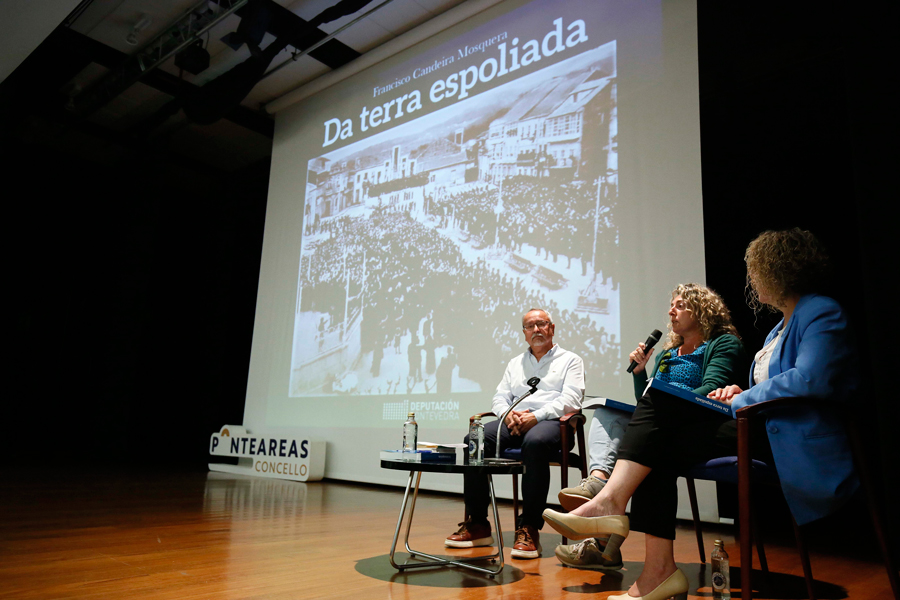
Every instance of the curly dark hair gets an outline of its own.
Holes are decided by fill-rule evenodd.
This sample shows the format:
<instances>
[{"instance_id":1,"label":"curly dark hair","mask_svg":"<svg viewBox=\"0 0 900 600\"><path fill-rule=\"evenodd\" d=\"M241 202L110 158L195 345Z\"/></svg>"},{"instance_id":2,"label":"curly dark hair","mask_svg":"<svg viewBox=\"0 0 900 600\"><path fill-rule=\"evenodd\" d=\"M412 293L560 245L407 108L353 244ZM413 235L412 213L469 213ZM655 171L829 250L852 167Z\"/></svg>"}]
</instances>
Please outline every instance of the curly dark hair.
<instances>
[{"instance_id":1,"label":"curly dark hair","mask_svg":"<svg viewBox=\"0 0 900 600\"><path fill-rule=\"evenodd\" d=\"M788 297L822 291L828 279L830 271L830 261L825 249L819 241L811 232L797 228L781 231L765 231L750 243L745 253L745 261L747 268L746 296L748 305L757 313L764 307L774 309ZM769 306L760 302L758 290L761 286L770 295L773 305Z\"/></svg>"},{"instance_id":2,"label":"curly dark hair","mask_svg":"<svg viewBox=\"0 0 900 600\"><path fill-rule=\"evenodd\" d=\"M688 309L700 325L702 340L707 341L724 334L732 334L740 338L737 329L732 323L730 312L719 294L707 287L694 283L678 284L672 292L671 298L682 297ZM667 349L681 346L684 340L681 336L674 333L670 322L668 326L668 337L664 347Z\"/></svg>"}]
</instances>

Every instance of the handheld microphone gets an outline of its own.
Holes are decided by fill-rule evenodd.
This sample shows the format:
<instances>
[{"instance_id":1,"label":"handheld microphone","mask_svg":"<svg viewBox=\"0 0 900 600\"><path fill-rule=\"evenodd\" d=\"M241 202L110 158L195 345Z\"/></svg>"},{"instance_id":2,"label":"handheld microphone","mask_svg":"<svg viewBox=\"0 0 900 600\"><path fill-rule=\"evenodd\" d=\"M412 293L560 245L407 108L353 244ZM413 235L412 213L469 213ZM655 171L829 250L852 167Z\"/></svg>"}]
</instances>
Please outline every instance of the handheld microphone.
<instances>
[{"instance_id":1,"label":"handheld microphone","mask_svg":"<svg viewBox=\"0 0 900 600\"><path fill-rule=\"evenodd\" d=\"M537 391L537 386L541 380L537 377L531 377L526 383L530 388L527 392L514 401L498 420L497 436L496 441L496 453L495 460L499 462L501 459L499 458L500 450L500 431L507 415L523 400Z\"/></svg>"},{"instance_id":2,"label":"handheld microphone","mask_svg":"<svg viewBox=\"0 0 900 600\"><path fill-rule=\"evenodd\" d=\"M646 340L644 350L645 353L655 346L655 345L660 339L662 334L660 330L655 329ZM631 361L626 373L631 373L636 367L638 363L635 361Z\"/></svg>"}]
</instances>

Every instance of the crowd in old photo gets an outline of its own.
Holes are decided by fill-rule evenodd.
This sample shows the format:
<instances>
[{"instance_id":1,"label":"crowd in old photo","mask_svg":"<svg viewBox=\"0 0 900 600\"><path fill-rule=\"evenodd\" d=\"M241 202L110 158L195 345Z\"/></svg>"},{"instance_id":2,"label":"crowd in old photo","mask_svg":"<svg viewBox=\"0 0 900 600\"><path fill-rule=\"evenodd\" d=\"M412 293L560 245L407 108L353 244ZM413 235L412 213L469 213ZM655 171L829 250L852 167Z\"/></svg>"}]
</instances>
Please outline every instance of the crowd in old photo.
<instances>
[{"instance_id":1,"label":"crowd in old photo","mask_svg":"<svg viewBox=\"0 0 900 600\"><path fill-rule=\"evenodd\" d=\"M407 363L406 373L372 389L358 389L359 393L409 392L421 381L425 392L449 391L449 372L458 367L457 376L475 381L483 391L494 389L496 376L511 356L521 351L522 337L520 318L523 306L547 307L557 322L566 324L558 343L583 356L589 377L613 375L619 367L619 341L595 324L589 315L561 308L548 292L525 278L507 274L484 260L466 261L457 241L444 234L449 227L475 234L485 233L482 218L494 215L483 208L490 200L491 189L481 189L465 195L449 196L437 205L436 217L420 221L407 211L381 207L367 216L343 216L323 222L301 261L302 310L327 314L330 326L340 323L347 313L347 298L361 309L361 355L355 368L367 368L369 376L378 379L385 356L398 355ZM571 251L579 227L594 227L595 186L564 186L567 200L534 219L509 218L504 226L508 250L522 249L514 240L522 240L519 228L548 228L554 220L564 219L552 235L542 234L538 252L585 261L584 255ZM547 186L531 184L530 194L549 194ZM511 215L525 208L511 203L508 211ZM492 373L489 380L478 381L479 373Z\"/></svg>"}]
</instances>

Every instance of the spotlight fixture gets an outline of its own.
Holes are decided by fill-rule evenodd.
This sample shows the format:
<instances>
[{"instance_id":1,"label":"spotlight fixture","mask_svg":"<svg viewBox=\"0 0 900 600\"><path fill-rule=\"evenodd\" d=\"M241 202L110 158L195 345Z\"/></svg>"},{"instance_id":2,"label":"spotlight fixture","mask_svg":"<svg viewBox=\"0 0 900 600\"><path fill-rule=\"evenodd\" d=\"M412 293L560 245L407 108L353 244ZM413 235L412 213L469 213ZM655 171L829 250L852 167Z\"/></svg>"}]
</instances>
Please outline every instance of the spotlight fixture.
<instances>
[{"instance_id":1,"label":"spotlight fixture","mask_svg":"<svg viewBox=\"0 0 900 600\"><path fill-rule=\"evenodd\" d=\"M151 25L152 21L148 14L142 14L140 18L133 26L131 30L126 37L125 40L129 45L134 46L138 45L139 41L138 34Z\"/></svg>"},{"instance_id":2,"label":"spotlight fixture","mask_svg":"<svg viewBox=\"0 0 900 600\"><path fill-rule=\"evenodd\" d=\"M175 65L194 75L197 75L209 67L210 63L210 54L203 46L202 40L198 40L192 44L175 56Z\"/></svg>"}]
</instances>

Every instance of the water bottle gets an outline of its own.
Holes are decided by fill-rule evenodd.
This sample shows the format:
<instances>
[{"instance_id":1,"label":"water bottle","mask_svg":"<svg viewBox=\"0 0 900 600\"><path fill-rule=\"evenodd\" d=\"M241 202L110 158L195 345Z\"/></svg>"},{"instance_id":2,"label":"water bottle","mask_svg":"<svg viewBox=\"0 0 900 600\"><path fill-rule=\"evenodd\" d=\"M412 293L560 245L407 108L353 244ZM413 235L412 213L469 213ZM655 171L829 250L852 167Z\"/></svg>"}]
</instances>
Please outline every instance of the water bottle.
<instances>
[{"instance_id":1,"label":"water bottle","mask_svg":"<svg viewBox=\"0 0 900 600\"><path fill-rule=\"evenodd\" d=\"M716 540L714 548L711 554L713 599L730 599L730 585L729 558L723 544L723 540Z\"/></svg>"},{"instance_id":2,"label":"water bottle","mask_svg":"<svg viewBox=\"0 0 900 600\"><path fill-rule=\"evenodd\" d=\"M403 430L402 453L415 453L417 450L417 424L415 420L414 412L409 412L407 420L403 426Z\"/></svg>"},{"instance_id":3,"label":"water bottle","mask_svg":"<svg viewBox=\"0 0 900 600\"><path fill-rule=\"evenodd\" d=\"M471 423L469 433L469 464L479 465L483 464L484 452L484 428L480 417L475 417Z\"/></svg>"}]
</instances>

